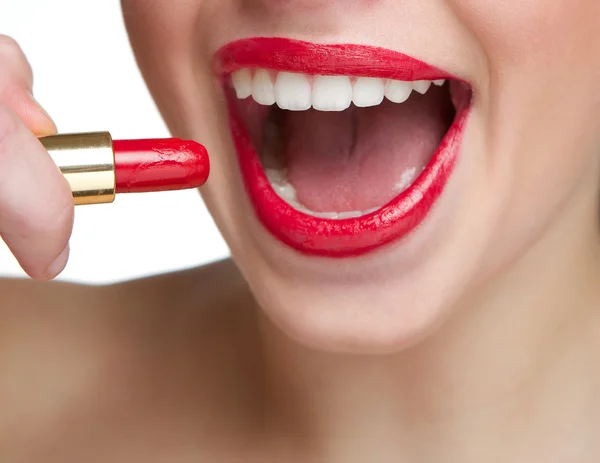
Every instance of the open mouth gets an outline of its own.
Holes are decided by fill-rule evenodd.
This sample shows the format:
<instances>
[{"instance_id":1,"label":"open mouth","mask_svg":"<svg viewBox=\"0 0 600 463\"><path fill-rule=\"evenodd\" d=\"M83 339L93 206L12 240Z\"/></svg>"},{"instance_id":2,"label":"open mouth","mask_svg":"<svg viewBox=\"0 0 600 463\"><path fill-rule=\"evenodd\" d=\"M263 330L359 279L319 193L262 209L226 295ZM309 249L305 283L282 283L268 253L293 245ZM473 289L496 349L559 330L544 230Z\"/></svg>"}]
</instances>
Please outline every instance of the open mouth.
<instances>
[{"instance_id":1,"label":"open mouth","mask_svg":"<svg viewBox=\"0 0 600 463\"><path fill-rule=\"evenodd\" d=\"M362 254L405 236L419 225L442 193L455 164L473 93L467 84L422 62L393 51L356 45L322 45L276 38L241 40L227 45L216 54L215 61L228 100L231 128L245 185L257 215L265 227L279 240L301 252L314 255L345 257Z\"/></svg>"}]
</instances>

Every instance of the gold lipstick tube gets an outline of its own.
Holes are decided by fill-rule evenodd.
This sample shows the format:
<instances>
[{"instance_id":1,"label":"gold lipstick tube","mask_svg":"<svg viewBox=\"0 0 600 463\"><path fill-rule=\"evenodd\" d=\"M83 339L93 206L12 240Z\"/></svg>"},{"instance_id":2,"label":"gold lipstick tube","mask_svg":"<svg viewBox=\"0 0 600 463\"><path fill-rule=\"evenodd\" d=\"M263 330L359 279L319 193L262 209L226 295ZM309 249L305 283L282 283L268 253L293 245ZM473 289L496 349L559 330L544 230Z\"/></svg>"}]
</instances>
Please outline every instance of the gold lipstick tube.
<instances>
[{"instance_id":1,"label":"gold lipstick tube","mask_svg":"<svg viewBox=\"0 0 600 463\"><path fill-rule=\"evenodd\" d=\"M76 205L110 203L114 201L116 192L115 161L112 139L109 133L105 132L97 133L68 134L45 137L39 139L63 174L70 185Z\"/></svg>"}]
</instances>

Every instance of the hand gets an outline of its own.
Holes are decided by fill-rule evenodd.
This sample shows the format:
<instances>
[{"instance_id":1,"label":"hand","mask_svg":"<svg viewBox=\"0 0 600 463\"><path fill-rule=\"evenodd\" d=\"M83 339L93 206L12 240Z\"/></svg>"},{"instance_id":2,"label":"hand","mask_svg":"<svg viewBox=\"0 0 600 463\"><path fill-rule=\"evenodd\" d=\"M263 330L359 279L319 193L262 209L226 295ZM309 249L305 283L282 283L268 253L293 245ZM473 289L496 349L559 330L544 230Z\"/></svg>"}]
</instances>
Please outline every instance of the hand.
<instances>
[{"instance_id":1,"label":"hand","mask_svg":"<svg viewBox=\"0 0 600 463\"><path fill-rule=\"evenodd\" d=\"M56 133L55 124L32 96L32 73L31 68L19 45L9 37L0 35L0 235L25 271L32 278L46 280L54 278L64 269L69 255L68 242L71 234L74 214L74 204L69 185L37 138Z\"/></svg>"}]
</instances>

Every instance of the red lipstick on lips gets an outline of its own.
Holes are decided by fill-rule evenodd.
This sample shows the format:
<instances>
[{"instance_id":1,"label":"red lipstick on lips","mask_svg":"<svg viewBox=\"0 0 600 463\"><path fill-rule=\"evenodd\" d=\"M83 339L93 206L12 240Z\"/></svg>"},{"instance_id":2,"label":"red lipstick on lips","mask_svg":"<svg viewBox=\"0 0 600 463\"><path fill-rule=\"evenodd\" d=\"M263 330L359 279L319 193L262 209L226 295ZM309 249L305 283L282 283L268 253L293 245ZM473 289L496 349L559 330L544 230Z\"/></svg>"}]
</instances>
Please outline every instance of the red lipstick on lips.
<instances>
[{"instance_id":1,"label":"red lipstick on lips","mask_svg":"<svg viewBox=\"0 0 600 463\"><path fill-rule=\"evenodd\" d=\"M208 178L210 167L207 151L202 145L193 141L171 138L167 139L113 140L108 132L58 135L41 138L41 142L47 150L69 183L74 196L75 204L95 204L112 202L117 193L138 193L196 188L203 185Z\"/></svg>"},{"instance_id":2,"label":"red lipstick on lips","mask_svg":"<svg viewBox=\"0 0 600 463\"><path fill-rule=\"evenodd\" d=\"M229 105L231 129L246 189L258 217L271 234L287 245L305 254L330 257L346 257L364 254L403 237L415 229L427 215L442 193L455 166L470 108L471 91L456 78L423 62L397 52L380 48L348 44L326 45L279 38L255 38L236 41L223 47L215 55L215 70L221 77ZM243 68L260 68L316 75L340 75L385 78L406 81L447 79L456 82L459 103L455 120L424 170L408 189L376 211L360 217L337 220L319 218L299 211L278 196L271 186L242 119L235 104L235 96L228 85L230 73Z\"/></svg>"}]
</instances>

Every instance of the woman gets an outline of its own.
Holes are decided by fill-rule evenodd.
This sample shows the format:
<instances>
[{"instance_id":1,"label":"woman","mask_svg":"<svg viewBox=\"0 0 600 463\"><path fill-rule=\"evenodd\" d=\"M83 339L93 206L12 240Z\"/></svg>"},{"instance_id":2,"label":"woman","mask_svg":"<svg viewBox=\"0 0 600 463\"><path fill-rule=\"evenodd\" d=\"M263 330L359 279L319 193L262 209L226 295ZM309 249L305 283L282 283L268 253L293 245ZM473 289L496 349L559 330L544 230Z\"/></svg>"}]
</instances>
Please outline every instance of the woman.
<instances>
[{"instance_id":1,"label":"woman","mask_svg":"<svg viewBox=\"0 0 600 463\"><path fill-rule=\"evenodd\" d=\"M598 181L600 174L600 41L597 35L598 1L439 0L434 2L297 0L166 1L123 0L124 15L138 62L172 134L201 141L211 152L212 173L202 194L232 251L233 259L186 272L101 288L23 281L2 282L0 454L3 462L321 461L326 462L595 462L600 460L599 330ZM0 231L8 245L33 280L52 279L66 265L73 210L69 188L34 137L54 132L52 121L29 96L32 75L17 45L5 37L0 48Z\"/></svg>"}]
</instances>

